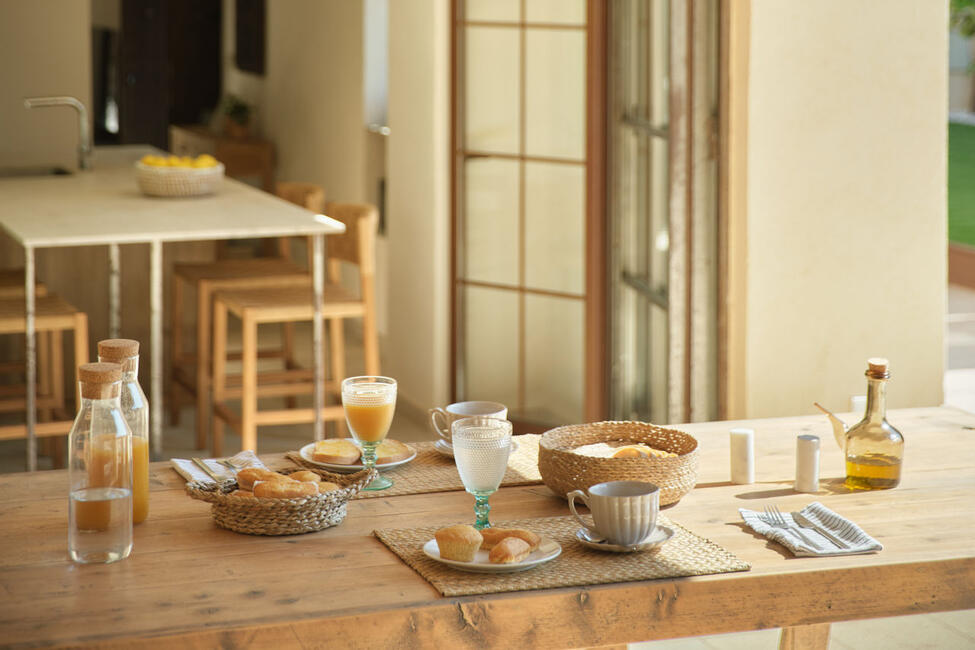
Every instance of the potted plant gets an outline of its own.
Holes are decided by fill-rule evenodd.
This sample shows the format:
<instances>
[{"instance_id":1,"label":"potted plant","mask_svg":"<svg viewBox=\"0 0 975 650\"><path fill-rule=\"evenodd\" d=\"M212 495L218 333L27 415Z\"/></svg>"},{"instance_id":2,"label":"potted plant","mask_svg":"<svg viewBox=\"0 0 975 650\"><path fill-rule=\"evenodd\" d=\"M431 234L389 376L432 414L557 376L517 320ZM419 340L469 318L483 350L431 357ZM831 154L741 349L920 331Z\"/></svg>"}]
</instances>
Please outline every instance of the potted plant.
<instances>
[{"instance_id":1,"label":"potted plant","mask_svg":"<svg viewBox=\"0 0 975 650\"><path fill-rule=\"evenodd\" d=\"M222 110L224 117L224 129L227 135L234 138L245 138L249 136L253 111L251 106L235 95L227 95L222 102Z\"/></svg>"}]
</instances>

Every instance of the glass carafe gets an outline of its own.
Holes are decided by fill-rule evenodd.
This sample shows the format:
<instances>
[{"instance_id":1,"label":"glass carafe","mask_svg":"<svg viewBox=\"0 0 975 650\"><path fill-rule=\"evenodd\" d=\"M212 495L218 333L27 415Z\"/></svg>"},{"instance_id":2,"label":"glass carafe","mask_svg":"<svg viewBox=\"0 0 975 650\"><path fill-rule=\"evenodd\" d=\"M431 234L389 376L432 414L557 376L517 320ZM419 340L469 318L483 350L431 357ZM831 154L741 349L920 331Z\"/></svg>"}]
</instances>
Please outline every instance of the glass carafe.
<instances>
[{"instance_id":1,"label":"glass carafe","mask_svg":"<svg viewBox=\"0 0 975 650\"><path fill-rule=\"evenodd\" d=\"M98 353L99 361L120 364L123 371L120 400L122 413L132 433L133 513L133 524L139 524L147 518L149 507L149 408L146 396L138 381L139 355L139 341L125 339L110 339L98 342Z\"/></svg>"},{"instance_id":2,"label":"glass carafe","mask_svg":"<svg viewBox=\"0 0 975 650\"><path fill-rule=\"evenodd\" d=\"M119 396L122 373L121 367L111 363L93 363L79 366L81 407L69 434L69 519L68 546L71 559L81 563L104 563L122 560L130 554L132 546L132 503L131 434L121 411Z\"/></svg>"},{"instance_id":3,"label":"glass carafe","mask_svg":"<svg viewBox=\"0 0 975 650\"><path fill-rule=\"evenodd\" d=\"M887 359L873 358L868 360L868 369L866 373L868 388L866 412L864 418L846 433L846 487L854 489L889 489L897 486L900 482L904 445L903 436L886 421L886 383L890 376Z\"/></svg>"}]
</instances>

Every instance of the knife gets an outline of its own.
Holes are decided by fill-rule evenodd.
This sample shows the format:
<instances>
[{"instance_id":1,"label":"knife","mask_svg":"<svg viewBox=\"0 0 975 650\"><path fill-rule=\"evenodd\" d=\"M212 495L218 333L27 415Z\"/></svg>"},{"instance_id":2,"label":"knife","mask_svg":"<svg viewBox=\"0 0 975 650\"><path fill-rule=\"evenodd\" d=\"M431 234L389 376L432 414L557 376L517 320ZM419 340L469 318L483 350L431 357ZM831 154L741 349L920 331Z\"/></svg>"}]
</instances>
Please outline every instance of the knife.
<instances>
[{"instance_id":1,"label":"knife","mask_svg":"<svg viewBox=\"0 0 975 650\"><path fill-rule=\"evenodd\" d=\"M851 548L848 542L839 538L823 527L815 523L800 512L796 512L790 513L797 525L805 528L809 528L814 530L831 541L835 545L841 549L847 549Z\"/></svg>"},{"instance_id":2,"label":"knife","mask_svg":"<svg viewBox=\"0 0 975 650\"><path fill-rule=\"evenodd\" d=\"M211 470L209 466L200 458L193 458L192 461L196 464L207 474L216 482L219 483L223 480Z\"/></svg>"}]
</instances>

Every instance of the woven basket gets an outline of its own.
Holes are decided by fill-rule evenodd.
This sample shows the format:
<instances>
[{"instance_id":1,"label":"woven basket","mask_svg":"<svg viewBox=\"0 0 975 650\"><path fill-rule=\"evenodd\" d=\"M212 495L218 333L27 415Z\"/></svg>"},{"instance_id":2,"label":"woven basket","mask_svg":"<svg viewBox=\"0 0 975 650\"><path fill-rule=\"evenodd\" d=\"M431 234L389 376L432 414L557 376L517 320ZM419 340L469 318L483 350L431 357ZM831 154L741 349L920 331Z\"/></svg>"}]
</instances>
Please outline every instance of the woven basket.
<instances>
[{"instance_id":1,"label":"woven basket","mask_svg":"<svg viewBox=\"0 0 975 650\"><path fill-rule=\"evenodd\" d=\"M341 523L346 516L347 502L376 476L377 470L363 470L354 474L335 474L319 469L311 469L325 480L341 485L342 489L306 497L285 499L232 496L228 494L238 488L236 481L228 481L218 485L211 482L189 482L184 490L193 498L211 503L214 522L219 526L239 533L270 536L299 534L318 531ZM304 468L280 469L281 474L289 474Z\"/></svg>"},{"instance_id":2,"label":"woven basket","mask_svg":"<svg viewBox=\"0 0 975 650\"><path fill-rule=\"evenodd\" d=\"M201 168L171 167L150 166L136 161L136 177L139 188L146 195L162 197L185 197L206 195L214 193L218 188L224 176L225 166L220 162L215 167Z\"/></svg>"},{"instance_id":3,"label":"woven basket","mask_svg":"<svg viewBox=\"0 0 975 650\"><path fill-rule=\"evenodd\" d=\"M547 432L540 438L538 467L543 481L551 490L563 498L572 490L587 490L590 486L607 481L630 480L650 482L660 487L660 506L676 503L695 486L698 467L698 442L688 434L647 423L624 421L607 421L594 423L562 426ZM675 457L625 458L599 458L576 454L572 450L582 446L601 442L620 445L642 443L654 448L679 454Z\"/></svg>"}]
</instances>

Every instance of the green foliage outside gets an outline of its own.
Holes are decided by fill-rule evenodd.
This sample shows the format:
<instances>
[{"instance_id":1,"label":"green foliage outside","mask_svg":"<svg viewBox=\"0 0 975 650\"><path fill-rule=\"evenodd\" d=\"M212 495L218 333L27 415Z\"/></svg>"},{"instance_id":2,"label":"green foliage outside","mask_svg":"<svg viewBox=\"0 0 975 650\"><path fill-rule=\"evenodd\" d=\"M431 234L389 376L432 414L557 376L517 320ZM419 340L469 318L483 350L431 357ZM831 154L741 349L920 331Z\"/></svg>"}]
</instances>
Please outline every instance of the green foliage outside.
<instances>
[{"instance_id":1,"label":"green foliage outside","mask_svg":"<svg viewBox=\"0 0 975 650\"><path fill-rule=\"evenodd\" d=\"M950 241L966 244L975 247L975 126L951 123L949 127L948 194L948 232Z\"/></svg>"}]
</instances>

